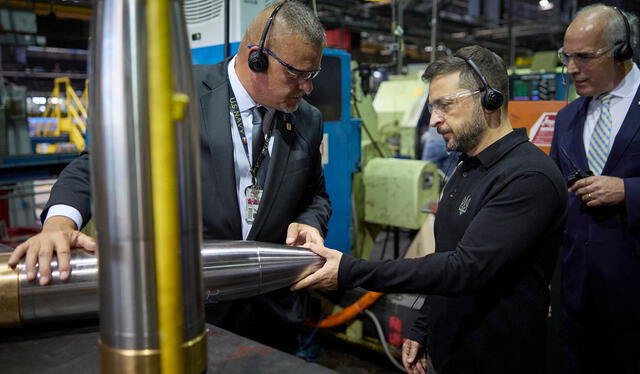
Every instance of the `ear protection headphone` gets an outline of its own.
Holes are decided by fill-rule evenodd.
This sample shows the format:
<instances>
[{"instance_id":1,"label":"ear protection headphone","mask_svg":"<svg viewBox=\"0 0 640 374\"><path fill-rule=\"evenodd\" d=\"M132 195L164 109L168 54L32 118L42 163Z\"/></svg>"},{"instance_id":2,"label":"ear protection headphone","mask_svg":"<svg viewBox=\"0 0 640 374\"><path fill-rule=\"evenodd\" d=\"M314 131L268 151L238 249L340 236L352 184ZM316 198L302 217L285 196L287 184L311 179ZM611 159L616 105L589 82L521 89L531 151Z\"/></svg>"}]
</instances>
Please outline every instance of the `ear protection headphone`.
<instances>
[{"instance_id":1,"label":"ear protection headphone","mask_svg":"<svg viewBox=\"0 0 640 374\"><path fill-rule=\"evenodd\" d=\"M625 40L618 42L613 51L613 56L616 61L625 61L631 59L633 56L633 50L631 46L631 30L629 22L627 18L619 8L615 7L613 8L618 12L624 21L625 29Z\"/></svg>"},{"instance_id":2,"label":"ear protection headphone","mask_svg":"<svg viewBox=\"0 0 640 374\"><path fill-rule=\"evenodd\" d=\"M266 39L268 33L272 24L273 20L276 15L280 10L284 4L284 2L275 8L267 20L260 39L259 44L259 49L257 50L251 51L248 57L248 65L251 70L257 73L266 72L269 64L267 55L264 52L264 46Z\"/></svg>"},{"instance_id":3,"label":"ear protection headphone","mask_svg":"<svg viewBox=\"0 0 640 374\"><path fill-rule=\"evenodd\" d=\"M490 86L488 82L475 63L471 59L461 56L455 56L460 58L465 61L467 65L471 67L479 78L481 82L483 87L482 89L483 93L481 99L481 103L484 108L488 110L493 111L499 109L502 105L504 101L504 97L503 93L498 90L494 89Z\"/></svg>"}]
</instances>

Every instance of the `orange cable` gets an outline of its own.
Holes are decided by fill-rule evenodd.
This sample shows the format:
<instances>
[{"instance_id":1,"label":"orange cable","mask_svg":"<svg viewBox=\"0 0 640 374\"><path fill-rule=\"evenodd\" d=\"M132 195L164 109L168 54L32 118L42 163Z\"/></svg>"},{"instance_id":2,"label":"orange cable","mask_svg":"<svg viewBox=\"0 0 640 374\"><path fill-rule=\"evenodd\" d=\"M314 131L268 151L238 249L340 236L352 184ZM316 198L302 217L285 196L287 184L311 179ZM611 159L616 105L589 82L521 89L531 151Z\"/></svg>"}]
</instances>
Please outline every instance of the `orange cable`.
<instances>
[{"instance_id":1,"label":"orange cable","mask_svg":"<svg viewBox=\"0 0 640 374\"><path fill-rule=\"evenodd\" d=\"M338 326L351 320L370 306L375 303L378 299L384 295L384 293L369 291L354 303L345 308L341 311L325 318L316 324L311 323L310 325L317 328L328 328Z\"/></svg>"}]
</instances>

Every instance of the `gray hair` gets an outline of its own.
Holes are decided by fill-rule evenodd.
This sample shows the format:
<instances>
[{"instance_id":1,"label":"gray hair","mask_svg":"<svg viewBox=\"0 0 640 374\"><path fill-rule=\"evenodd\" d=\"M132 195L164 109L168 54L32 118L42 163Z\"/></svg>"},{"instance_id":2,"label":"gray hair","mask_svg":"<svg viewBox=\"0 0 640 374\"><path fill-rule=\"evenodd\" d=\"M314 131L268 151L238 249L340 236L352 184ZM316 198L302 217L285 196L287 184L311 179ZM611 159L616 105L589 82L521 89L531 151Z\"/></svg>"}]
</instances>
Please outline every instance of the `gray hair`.
<instances>
[{"instance_id":1,"label":"gray hair","mask_svg":"<svg viewBox=\"0 0 640 374\"><path fill-rule=\"evenodd\" d=\"M508 108L509 88L509 80L506 66L502 58L493 52L483 47L476 45L460 48L454 55L434 62L428 66L423 75L422 80L429 81L437 76L456 72L460 72L459 88L472 89L483 87L481 80L476 73L461 56L473 61L484 76L490 86L494 89L501 91L504 97L504 101L502 108L506 112Z\"/></svg>"},{"instance_id":2,"label":"gray hair","mask_svg":"<svg viewBox=\"0 0 640 374\"><path fill-rule=\"evenodd\" d=\"M306 5L296 0L285 0L273 3L266 8L272 11L279 5L284 4L277 15L278 20L284 24L286 28L292 32L298 33L305 37L305 39L313 45L320 48L324 48L326 37L323 27L313 10Z\"/></svg>"},{"instance_id":3,"label":"gray hair","mask_svg":"<svg viewBox=\"0 0 640 374\"><path fill-rule=\"evenodd\" d=\"M597 3L584 7L577 13L575 18L585 13L593 11L597 8L605 8L611 10L604 15L607 24L602 37L609 47L620 43L626 41L627 37L626 33L627 33L624 21L618 12L614 7L608 6L601 3ZM639 41L639 37L638 33L639 22L638 18L633 14L620 9L628 21L630 29L630 36L631 46L634 50L634 55L638 55Z\"/></svg>"}]
</instances>

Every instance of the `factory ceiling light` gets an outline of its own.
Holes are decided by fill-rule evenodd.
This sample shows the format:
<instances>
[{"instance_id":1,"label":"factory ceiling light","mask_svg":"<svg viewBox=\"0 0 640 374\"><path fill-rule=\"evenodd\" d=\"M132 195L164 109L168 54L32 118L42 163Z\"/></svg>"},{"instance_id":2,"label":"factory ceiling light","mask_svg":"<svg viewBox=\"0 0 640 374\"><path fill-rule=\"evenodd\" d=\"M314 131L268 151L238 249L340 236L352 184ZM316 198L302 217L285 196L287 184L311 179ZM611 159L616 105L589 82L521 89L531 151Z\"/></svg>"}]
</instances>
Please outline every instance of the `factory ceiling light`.
<instances>
[{"instance_id":1,"label":"factory ceiling light","mask_svg":"<svg viewBox=\"0 0 640 374\"><path fill-rule=\"evenodd\" d=\"M543 11L545 11L553 9L554 5L548 0L540 0L539 3L539 8Z\"/></svg>"}]
</instances>

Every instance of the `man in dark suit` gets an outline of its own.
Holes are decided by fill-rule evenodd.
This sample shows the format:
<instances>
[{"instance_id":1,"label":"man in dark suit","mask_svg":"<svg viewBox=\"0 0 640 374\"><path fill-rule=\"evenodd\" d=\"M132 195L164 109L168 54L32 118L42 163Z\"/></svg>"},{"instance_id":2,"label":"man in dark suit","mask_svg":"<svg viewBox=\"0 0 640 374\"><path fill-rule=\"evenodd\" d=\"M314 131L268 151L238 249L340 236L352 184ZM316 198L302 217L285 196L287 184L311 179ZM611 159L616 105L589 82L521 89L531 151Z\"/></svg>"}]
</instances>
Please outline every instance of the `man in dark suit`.
<instances>
[{"instance_id":1,"label":"man in dark suit","mask_svg":"<svg viewBox=\"0 0 640 374\"><path fill-rule=\"evenodd\" d=\"M570 186L569 211L561 258L561 289L563 330L567 373L640 373L640 357L637 353L640 330L640 70L632 61L631 45L637 38L637 18L602 4L581 9L567 29L559 55L573 79L579 98L558 113L551 155L564 174L569 176L581 169L584 174L592 172Z\"/></svg>"},{"instance_id":2,"label":"man in dark suit","mask_svg":"<svg viewBox=\"0 0 640 374\"><path fill-rule=\"evenodd\" d=\"M319 20L308 7L295 1L273 3L252 21L242 41L237 55L223 63L194 67L200 112L201 172L204 238L227 240L242 239L298 245L308 242L322 243L331 211L321 164L320 145L323 134L323 122L320 112L301 98L313 90L312 80L319 72L325 35ZM42 215L44 231L17 247L8 263L14 267L25 254L29 280L35 279L35 265L38 261L41 285L50 282L50 260L55 251L60 264L60 279L69 277L69 249L74 247L95 248L95 240L77 231L90 219L89 155L84 154L69 165L61 174ZM240 323L230 316L253 314L249 321L260 323L265 336L280 337L303 320L301 296L285 289L241 303L218 305L212 308L208 321L231 329L243 327L242 333L256 332L246 323Z\"/></svg>"}]
</instances>

